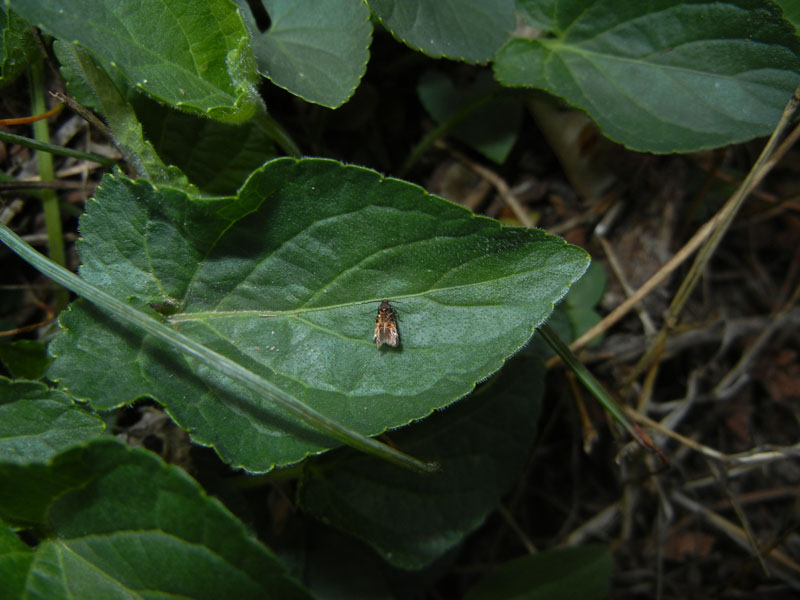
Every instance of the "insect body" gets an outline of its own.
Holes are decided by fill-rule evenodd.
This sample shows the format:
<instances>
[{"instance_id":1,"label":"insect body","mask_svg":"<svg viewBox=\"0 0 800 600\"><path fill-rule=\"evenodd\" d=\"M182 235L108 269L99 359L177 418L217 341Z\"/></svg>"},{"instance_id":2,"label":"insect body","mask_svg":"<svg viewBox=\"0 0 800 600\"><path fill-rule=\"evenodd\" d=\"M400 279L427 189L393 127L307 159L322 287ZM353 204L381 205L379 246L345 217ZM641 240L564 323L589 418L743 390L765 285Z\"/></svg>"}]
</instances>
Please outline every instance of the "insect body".
<instances>
[{"instance_id":1,"label":"insect body","mask_svg":"<svg viewBox=\"0 0 800 600\"><path fill-rule=\"evenodd\" d=\"M378 348L384 344L393 347L397 347L399 343L399 335L396 318L396 311L387 300L383 300L379 306L376 321L373 340Z\"/></svg>"}]
</instances>

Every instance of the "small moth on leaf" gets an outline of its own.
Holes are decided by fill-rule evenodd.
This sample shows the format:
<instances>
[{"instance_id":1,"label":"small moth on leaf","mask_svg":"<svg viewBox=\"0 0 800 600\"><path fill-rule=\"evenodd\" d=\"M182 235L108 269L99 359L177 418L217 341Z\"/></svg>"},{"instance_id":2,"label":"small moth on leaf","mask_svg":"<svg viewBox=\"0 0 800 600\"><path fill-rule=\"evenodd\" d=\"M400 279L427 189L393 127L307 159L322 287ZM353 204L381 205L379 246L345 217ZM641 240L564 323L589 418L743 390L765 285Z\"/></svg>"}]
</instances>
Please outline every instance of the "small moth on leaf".
<instances>
[{"instance_id":1,"label":"small moth on leaf","mask_svg":"<svg viewBox=\"0 0 800 600\"><path fill-rule=\"evenodd\" d=\"M379 306L376 321L373 340L378 348L384 344L393 347L397 347L399 343L399 335L396 318L396 310L391 306L387 300L383 300Z\"/></svg>"}]
</instances>

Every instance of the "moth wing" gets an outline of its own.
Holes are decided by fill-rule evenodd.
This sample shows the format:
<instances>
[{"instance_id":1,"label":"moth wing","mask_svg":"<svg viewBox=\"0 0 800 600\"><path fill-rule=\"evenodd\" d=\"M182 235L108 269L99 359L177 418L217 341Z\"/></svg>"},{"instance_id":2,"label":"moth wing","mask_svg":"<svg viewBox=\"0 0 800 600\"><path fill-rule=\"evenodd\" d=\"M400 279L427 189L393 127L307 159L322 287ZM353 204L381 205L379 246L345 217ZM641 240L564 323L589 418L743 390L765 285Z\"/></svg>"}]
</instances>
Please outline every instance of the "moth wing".
<instances>
[{"instance_id":1,"label":"moth wing","mask_svg":"<svg viewBox=\"0 0 800 600\"><path fill-rule=\"evenodd\" d=\"M390 327L389 326L388 337L386 343L391 346L394 347L398 346L399 342L399 336L396 324L392 323Z\"/></svg>"},{"instance_id":2,"label":"moth wing","mask_svg":"<svg viewBox=\"0 0 800 600\"><path fill-rule=\"evenodd\" d=\"M396 325L392 320L384 319L379 318L376 322L373 340L379 348L383 344L395 347L399 344L399 337Z\"/></svg>"}]
</instances>

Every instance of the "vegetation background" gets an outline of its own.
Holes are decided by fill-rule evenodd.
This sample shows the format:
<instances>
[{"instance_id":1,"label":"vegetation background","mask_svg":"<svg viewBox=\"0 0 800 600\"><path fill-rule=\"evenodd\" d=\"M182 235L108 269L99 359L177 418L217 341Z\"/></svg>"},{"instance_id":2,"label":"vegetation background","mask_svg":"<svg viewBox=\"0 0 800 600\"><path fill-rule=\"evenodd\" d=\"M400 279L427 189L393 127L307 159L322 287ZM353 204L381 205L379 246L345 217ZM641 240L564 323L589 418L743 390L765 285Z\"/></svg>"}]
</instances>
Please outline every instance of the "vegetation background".
<instances>
[{"instance_id":1,"label":"vegetation background","mask_svg":"<svg viewBox=\"0 0 800 600\"><path fill-rule=\"evenodd\" d=\"M6 0L2 15L0 163L3 167L0 262L0 598L603 598L789 598L800 588L800 538L798 534L800 339L796 119L800 73L797 4L756 0L625 3L597 0L309 1L147 0L141 2ZM543 337L565 340L663 455L636 445L593 398L609 401L574 364L565 369ZM376 308L387 297L397 310L402 347L378 350L370 343ZM68 107L32 124L25 117L45 113L62 100ZM56 266L81 272L77 283Z\"/></svg>"}]
</instances>

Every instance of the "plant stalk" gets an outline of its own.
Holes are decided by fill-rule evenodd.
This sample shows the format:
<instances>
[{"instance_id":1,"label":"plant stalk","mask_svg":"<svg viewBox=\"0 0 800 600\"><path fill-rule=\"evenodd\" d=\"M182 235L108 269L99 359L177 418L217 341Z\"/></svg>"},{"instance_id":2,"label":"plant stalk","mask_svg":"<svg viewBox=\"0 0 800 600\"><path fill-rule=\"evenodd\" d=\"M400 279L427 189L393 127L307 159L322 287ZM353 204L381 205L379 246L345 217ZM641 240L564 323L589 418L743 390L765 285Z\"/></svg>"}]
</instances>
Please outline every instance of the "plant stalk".
<instances>
[{"instance_id":1,"label":"plant stalk","mask_svg":"<svg viewBox=\"0 0 800 600\"><path fill-rule=\"evenodd\" d=\"M664 462L668 461L643 430L629 420L621 406L608 393L600 383L561 340L548 324L544 324L538 330L545 340L561 358L567 367L571 369L591 394L600 402L616 421L621 424L635 441L641 446L658 454Z\"/></svg>"},{"instance_id":2,"label":"plant stalk","mask_svg":"<svg viewBox=\"0 0 800 600\"><path fill-rule=\"evenodd\" d=\"M40 193L42 201L50 258L57 264L63 267L66 263L66 259L61 218L58 197L55 189L42 189ZM43 73L43 61L39 59L32 62L29 70L32 107L31 115L41 114L47 111L45 96L42 83ZM36 151L40 181L51 181L55 180L52 155L46 152ZM46 120L38 120L33 123L34 139L43 144L49 144L50 140L49 131L49 126ZM54 309L56 313L68 305L69 299L68 290L56 285L54 292Z\"/></svg>"}]
</instances>

